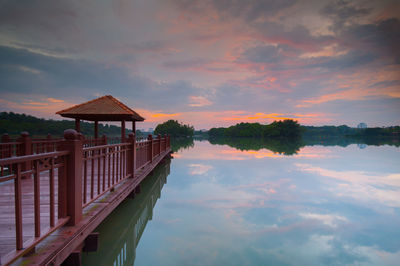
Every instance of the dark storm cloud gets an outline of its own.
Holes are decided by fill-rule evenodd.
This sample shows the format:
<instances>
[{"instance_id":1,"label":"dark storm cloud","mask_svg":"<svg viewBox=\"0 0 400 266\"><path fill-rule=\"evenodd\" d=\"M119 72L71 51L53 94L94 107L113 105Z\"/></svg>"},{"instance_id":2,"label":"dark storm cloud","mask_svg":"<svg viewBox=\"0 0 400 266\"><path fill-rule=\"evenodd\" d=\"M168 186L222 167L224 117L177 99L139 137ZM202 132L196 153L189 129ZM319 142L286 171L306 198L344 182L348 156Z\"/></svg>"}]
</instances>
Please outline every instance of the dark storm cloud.
<instances>
[{"instance_id":1,"label":"dark storm cloud","mask_svg":"<svg viewBox=\"0 0 400 266\"><path fill-rule=\"evenodd\" d=\"M314 50L320 46L329 44L335 41L335 37L323 35L324 36L313 36L307 28L301 25L298 25L290 29L285 28L282 24L280 24L273 22L266 21L264 22L255 22L250 25L263 40L273 43L277 43L289 45L301 49L306 50Z\"/></svg>"},{"instance_id":2,"label":"dark storm cloud","mask_svg":"<svg viewBox=\"0 0 400 266\"><path fill-rule=\"evenodd\" d=\"M367 64L373 62L377 58L376 55L357 51L351 51L347 54L334 57L320 57L315 59L307 60L303 60L307 63L302 68L322 68L334 71L335 70L339 71L340 70L346 71L350 68L358 68L366 65Z\"/></svg>"},{"instance_id":3,"label":"dark storm cloud","mask_svg":"<svg viewBox=\"0 0 400 266\"><path fill-rule=\"evenodd\" d=\"M395 86L400 86L400 80L387 80L389 81L384 81L375 83L369 86L369 88L385 88Z\"/></svg>"},{"instance_id":4,"label":"dark storm cloud","mask_svg":"<svg viewBox=\"0 0 400 266\"><path fill-rule=\"evenodd\" d=\"M211 1L213 5L219 12L223 14L227 14L233 17L243 17L247 21L252 21L257 19L261 17L264 18L269 16L274 15L281 10L289 7L293 5L298 1L294 0L267 0L263 1L253 0L248 1L236 0L215 0Z\"/></svg>"},{"instance_id":5,"label":"dark storm cloud","mask_svg":"<svg viewBox=\"0 0 400 266\"><path fill-rule=\"evenodd\" d=\"M0 28L8 30L17 30L22 31L33 39L39 31L54 34L53 38L63 38L67 32L75 32L80 27L75 22L77 14L70 1L56 1L46 0L42 1L32 0L22 0L20 1L4 0L0 2Z\"/></svg>"},{"instance_id":6,"label":"dark storm cloud","mask_svg":"<svg viewBox=\"0 0 400 266\"><path fill-rule=\"evenodd\" d=\"M370 14L371 9L362 7L358 7L354 5L355 2L348 1L342 0L338 0L327 4L322 10L322 14L330 17L335 21L333 29L339 29L346 22L350 20L354 20L364 16Z\"/></svg>"},{"instance_id":7,"label":"dark storm cloud","mask_svg":"<svg viewBox=\"0 0 400 266\"><path fill-rule=\"evenodd\" d=\"M273 15L282 10L292 6L298 1L294 0L263 0L265 1L253 0L244 1L240 0L217 0L201 1L181 0L177 0L173 2L179 5L178 6L184 10L191 12L197 13L201 12L202 13L209 12L209 8L210 9L216 10L220 15L219 19L233 18L240 17L249 22L256 20L260 18L264 18Z\"/></svg>"},{"instance_id":8,"label":"dark storm cloud","mask_svg":"<svg viewBox=\"0 0 400 266\"><path fill-rule=\"evenodd\" d=\"M346 45L355 47L353 49L363 49L366 51L395 59L396 64L400 64L400 19L392 18L371 24L357 25L350 26L343 31L340 37Z\"/></svg>"},{"instance_id":9,"label":"dark storm cloud","mask_svg":"<svg viewBox=\"0 0 400 266\"><path fill-rule=\"evenodd\" d=\"M53 97L67 98L74 94L89 99L98 93L102 94L113 93L113 95L131 98L134 103L143 109L149 105L167 109L173 107L187 108L186 103L190 95L195 95L200 90L189 82L179 81L168 83L159 83L145 77L131 74L126 69L97 63L85 60L77 60L65 58L59 58L33 53L26 50L0 46L0 82L2 85L0 88L0 93L14 93L25 95L30 93L51 95Z\"/></svg>"},{"instance_id":10,"label":"dark storm cloud","mask_svg":"<svg viewBox=\"0 0 400 266\"><path fill-rule=\"evenodd\" d=\"M214 61L202 58L190 58L192 59L178 60L172 60L164 62L162 65L167 68L180 69L191 69L195 67L199 67L207 65L213 62Z\"/></svg>"},{"instance_id":11,"label":"dark storm cloud","mask_svg":"<svg viewBox=\"0 0 400 266\"><path fill-rule=\"evenodd\" d=\"M279 47L275 46L259 46L248 49L242 55L246 60L258 63L276 63L280 60L281 56L280 55L280 51Z\"/></svg>"}]
</instances>

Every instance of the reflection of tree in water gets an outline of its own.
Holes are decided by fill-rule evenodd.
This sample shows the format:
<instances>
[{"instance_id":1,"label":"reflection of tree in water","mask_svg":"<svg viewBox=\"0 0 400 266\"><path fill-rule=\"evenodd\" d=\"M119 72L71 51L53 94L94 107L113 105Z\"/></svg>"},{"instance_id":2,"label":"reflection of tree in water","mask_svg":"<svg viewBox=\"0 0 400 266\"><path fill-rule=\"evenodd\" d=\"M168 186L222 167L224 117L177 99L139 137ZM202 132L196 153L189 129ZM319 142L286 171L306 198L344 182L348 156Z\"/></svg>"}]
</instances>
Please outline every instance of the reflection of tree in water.
<instances>
[{"instance_id":1,"label":"reflection of tree in water","mask_svg":"<svg viewBox=\"0 0 400 266\"><path fill-rule=\"evenodd\" d=\"M223 145L224 144L240 150L254 150L267 149L275 153L287 155L292 155L297 153L303 145L301 138L275 138L271 139L265 138L210 138L209 141L212 144L219 144Z\"/></svg>"},{"instance_id":2,"label":"reflection of tree in water","mask_svg":"<svg viewBox=\"0 0 400 266\"><path fill-rule=\"evenodd\" d=\"M348 145L355 144L363 146L363 145L372 146L376 146L387 145L399 147L400 145L398 138L384 137L349 137L351 136L346 137L324 136L316 136L310 137L306 136L308 137L303 137L304 144L308 146L318 145L329 146L336 146L347 147Z\"/></svg>"},{"instance_id":3,"label":"reflection of tree in water","mask_svg":"<svg viewBox=\"0 0 400 266\"><path fill-rule=\"evenodd\" d=\"M345 147L351 144L357 144L361 148L371 145L375 146L388 145L399 147L400 145L399 141L394 138L362 138L342 137L312 136L314 137L296 138L229 138L225 137L215 138L209 138L209 142L212 144L228 145L239 150L254 150L267 149L275 153L290 155L296 154L302 147L307 146L321 145L322 146L338 146Z\"/></svg>"},{"instance_id":4,"label":"reflection of tree in water","mask_svg":"<svg viewBox=\"0 0 400 266\"><path fill-rule=\"evenodd\" d=\"M192 137L184 137L180 138L171 138L171 148L173 152L177 152L182 149L188 149L194 147L194 142Z\"/></svg>"},{"instance_id":5,"label":"reflection of tree in water","mask_svg":"<svg viewBox=\"0 0 400 266\"><path fill-rule=\"evenodd\" d=\"M140 186L140 193L136 194L134 199L128 198L117 207L94 231L99 233L99 247L97 252L82 253L82 265L134 265L136 254L136 249L148 222L152 220L153 210L157 201L161 196L161 191L165 183L170 172L171 159L166 159L165 162L156 167L153 172L143 180Z\"/></svg>"}]
</instances>

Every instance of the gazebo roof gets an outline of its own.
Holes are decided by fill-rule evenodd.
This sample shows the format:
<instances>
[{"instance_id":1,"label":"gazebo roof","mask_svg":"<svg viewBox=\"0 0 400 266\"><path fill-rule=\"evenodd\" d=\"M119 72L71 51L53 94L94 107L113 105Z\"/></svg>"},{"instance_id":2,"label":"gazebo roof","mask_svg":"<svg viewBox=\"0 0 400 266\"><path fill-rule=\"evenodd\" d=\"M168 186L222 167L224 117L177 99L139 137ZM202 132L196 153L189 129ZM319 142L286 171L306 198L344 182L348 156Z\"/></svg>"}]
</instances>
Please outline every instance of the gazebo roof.
<instances>
[{"instance_id":1,"label":"gazebo roof","mask_svg":"<svg viewBox=\"0 0 400 266\"><path fill-rule=\"evenodd\" d=\"M80 104L74 106L57 112L55 113L65 117L93 121L144 121L144 118L134 111L110 95L105 95L105 96Z\"/></svg>"}]
</instances>

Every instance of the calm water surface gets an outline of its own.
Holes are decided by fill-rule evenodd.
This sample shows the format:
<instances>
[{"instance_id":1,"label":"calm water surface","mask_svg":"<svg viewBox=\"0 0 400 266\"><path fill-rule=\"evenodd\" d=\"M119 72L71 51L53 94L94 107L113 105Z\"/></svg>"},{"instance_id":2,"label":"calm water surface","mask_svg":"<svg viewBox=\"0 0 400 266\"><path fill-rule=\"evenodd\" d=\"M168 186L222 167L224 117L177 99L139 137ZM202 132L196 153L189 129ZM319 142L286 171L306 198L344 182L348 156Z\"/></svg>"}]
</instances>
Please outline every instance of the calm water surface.
<instances>
[{"instance_id":1,"label":"calm water surface","mask_svg":"<svg viewBox=\"0 0 400 266\"><path fill-rule=\"evenodd\" d=\"M143 184L141 193L134 199L128 199L97 229L100 233L100 248L98 252L83 254L83 262L87 265L285 265L400 265L400 149L394 146L369 146L352 144L346 147L334 146L304 146L295 154L290 156L278 154L266 149L241 151L226 145L213 145L206 141L196 141L192 147L178 151L173 160L164 164Z\"/></svg>"}]
</instances>

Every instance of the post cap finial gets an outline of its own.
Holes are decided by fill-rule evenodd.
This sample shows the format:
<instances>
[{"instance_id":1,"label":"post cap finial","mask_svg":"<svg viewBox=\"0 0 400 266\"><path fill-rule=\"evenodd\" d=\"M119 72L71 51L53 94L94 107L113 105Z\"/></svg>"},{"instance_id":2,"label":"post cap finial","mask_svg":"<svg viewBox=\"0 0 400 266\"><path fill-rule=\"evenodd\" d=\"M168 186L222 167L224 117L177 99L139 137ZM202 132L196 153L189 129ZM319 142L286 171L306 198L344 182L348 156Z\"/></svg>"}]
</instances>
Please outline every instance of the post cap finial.
<instances>
[{"instance_id":1,"label":"post cap finial","mask_svg":"<svg viewBox=\"0 0 400 266\"><path fill-rule=\"evenodd\" d=\"M24 132L21 132L21 136L24 137L28 137L29 135L30 134L26 131L22 131Z\"/></svg>"},{"instance_id":2,"label":"post cap finial","mask_svg":"<svg viewBox=\"0 0 400 266\"><path fill-rule=\"evenodd\" d=\"M68 129L64 131L64 138L67 140L73 140L78 139L79 136L77 131L73 129Z\"/></svg>"}]
</instances>

